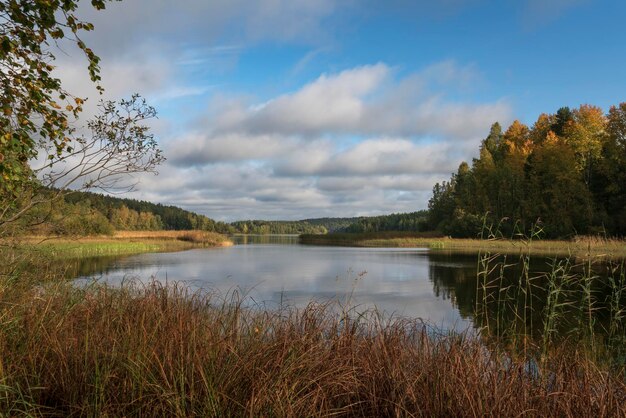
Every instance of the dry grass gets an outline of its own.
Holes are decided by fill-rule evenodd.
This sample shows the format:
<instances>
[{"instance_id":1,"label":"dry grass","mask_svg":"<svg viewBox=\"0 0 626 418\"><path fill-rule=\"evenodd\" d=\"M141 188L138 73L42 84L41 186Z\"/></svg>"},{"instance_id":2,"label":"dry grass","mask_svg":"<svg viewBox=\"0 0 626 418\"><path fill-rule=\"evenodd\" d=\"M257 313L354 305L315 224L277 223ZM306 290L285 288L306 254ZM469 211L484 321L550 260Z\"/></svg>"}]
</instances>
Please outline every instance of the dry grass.
<instances>
[{"instance_id":1,"label":"dry grass","mask_svg":"<svg viewBox=\"0 0 626 418\"><path fill-rule=\"evenodd\" d=\"M5 252L35 252L48 259L61 259L102 256L115 256L129 255L150 252L177 251L200 247L219 247L232 245L225 235L204 231L119 231L113 236L73 237L35 236L19 237L19 239L4 243L0 240L0 257L6 257ZM2 248L6 249L3 253Z\"/></svg>"},{"instance_id":2,"label":"dry grass","mask_svg":"<svg viewBox=\"0 0 626 418\"><path fill-rule=\"evenodd\" d=\"M0 408L6 415L87 416L238 416L544 416L579 417L626 416L626 388L623 371L604 372L576 348L564 347L550 353L540 367L523 356L514 358L501 351L487 349L479 340L461 335L434 335L417 320L384 320L374 312L361 315L314 303L301 310L289 308L273 311L257 308L245 308L235 293L225 300L214 294L192 294L182 287L165 287L157 283L113 289L102 286L80 289L58 282L44 288L0 286Z\"/></svg>"},{"instance_id":3,"label":"dry grass","mask_svg":"<svg viewBox=\"0 0 626 418\"><path fill-rule=\"evenodd\" d=\"M212 232L196 230L185 230L181 231L116 231L113 237L114 239L133 240L178 240L188 242L209 244L213 246L227 246L232 244L224 235Z\"/></svg>"},{"instance_id":4,"label":"dry grass","mask_svg":"<svg viewBox=\"0 0 626 418\"><path fill-rule=\"evenodd\" d=\"M368 247L420 247L458 252L474 253L478 251L486 251L517 255L521 254L584 257L588 256L614 258L626 258L626 241L617 239L607 239L599 237L577 237L571 241L561 240L535 240L531 242L523 240L493 239L485 240L427 236L416 234L385 232L385 233L352 234L302 235L301 242L305 244Z\"/></svg>"}]
</instances>

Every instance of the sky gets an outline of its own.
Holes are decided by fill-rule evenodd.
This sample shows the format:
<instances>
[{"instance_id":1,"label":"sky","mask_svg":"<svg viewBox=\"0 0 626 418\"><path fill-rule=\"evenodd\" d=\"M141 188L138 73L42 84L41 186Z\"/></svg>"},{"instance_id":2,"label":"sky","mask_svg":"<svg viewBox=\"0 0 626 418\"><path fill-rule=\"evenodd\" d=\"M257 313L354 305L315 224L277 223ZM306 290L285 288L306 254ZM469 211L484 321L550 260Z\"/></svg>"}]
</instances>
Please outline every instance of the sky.
<instances>
[{"instance_id":1,"label":"sky","mask_svg":"<svg viewBox=\"0 0 626 418\"><path fill-rule=\"evenodd\" d=\"M434 183L449 179L461 161L471 161L493 122L508 126L515 118L531 126L540 113L553 113L562 106L597 105L605 109L626 100L626 45L623 24L626 17L626 2L619 0L386 0L128 0L108 4L106 11L93 11L85 0L78 16L95 24L95 30L82 37L101 60L103 96L99 96L87 77L85 58L70 48L57 54L56 71L69 93L88 98L92 108L101 98L120 99L139 92L159 113L151 127L167 160L158 168L159 175L141 175L136 190L124 196L174 205L225 221L249 219L293 220L317 217L369 216L426 209Z\"/></svg>"}]
</instances>

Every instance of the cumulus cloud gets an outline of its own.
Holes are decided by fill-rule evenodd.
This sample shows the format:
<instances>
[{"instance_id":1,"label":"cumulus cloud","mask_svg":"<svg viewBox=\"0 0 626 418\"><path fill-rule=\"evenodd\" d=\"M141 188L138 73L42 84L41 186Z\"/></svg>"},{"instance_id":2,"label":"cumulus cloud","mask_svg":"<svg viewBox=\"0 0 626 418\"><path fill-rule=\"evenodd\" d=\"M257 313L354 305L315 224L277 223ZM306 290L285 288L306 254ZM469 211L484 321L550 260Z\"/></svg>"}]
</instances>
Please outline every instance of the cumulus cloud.
<instances>
[{"instance_id":1,"label":"cumulus cloud","mask_svg":"<svg viewBox=\"0 0 626 418\"><path fill-rule=\"evenodd\" d=\"M330 76L323 74L315 81L306 85L298 91L292 94L281 96L273 100L255 107L243 120L237 121L252 131L270 131L286 133L318 133L326 131L349 131L358 126L364 113L365 107L364 99L377 88L389 73L389 68L383 64L377 64L344 71L338 74Z\"/></svg>"},{"instance_id":2,"label":"cumulus cloud","mask_svg":"<svg viewBox=\"0 0 626 418\"><path fill-rule=\"evenodd\" d=\"M428 199L433 182L441 179L437 176L426 176L407 174L397 176L305 177L275 177L269 167L246 163L220 163L212 165L183 169L167 166L159 177L149 176L142 180L141 191L134 196L141 199L153 200L179 205L221 220L252 219L301 219L324 216L365 216L421 209Z\"/></svg>"},{"instance_id":3,"label":"cumulus cloud","mask_svg":"<svg viewBox=\"0 0 626 418\"><path fill-rule=\"evenodd\" d=\"M147 50L144 54L138 54L133 58L124 56L105 61L101 65L102 84L106 87L104 98L115 98L126 95L130 92L142 92L142 94L159 94L168 89L178 88L170 84L174 74L174 68L166 59L156 54L150 54ZM66 90L82 96L88 96L95 99L101 97L95 88L95 84L89 79L84 62L76 57L60 57L55 73L63 81L63 85Z\"/></svg>"},{"instance_id":4,"label":"cumulus cloud","mask_svg":"<svg viewBox=\"0 0 626 418\"><path fill-rule=\"evenodd\" d=\"M446 144L416 144L406 139L398 139L383 138L365 140L348 149L329 155L328 149L321 153L308 164L304 161L309 156L309 152L299 153L282 164L277 165L276 174L295 176L302 175L331 176L344 176L361 175L366 176L411 173L426 173L441 172L451 167L447 160L450 146Z\"/></svg>"},{"instance_id":5,"label":"cumulus cloud","mask_svg":"<svg viewBox=\"0 0 626 418\"><path fill-rule=\"evenodd\" d=\"M444 93L452 87L465 86L476 77L473 67L460 67L452 62L443 62L400 80L392 78L393 69L382 63L354 68L335 74L323 74L319 78L296 91L256 105L233 101L216 119L216 129L224 131L238 130L253 134L264 133L278 133L284 135L319 136L328 132L364 135L426 135L445 136L461 139L471 138L484 131L484 126L496 120L509 121L511 112L509 105L503 101L492 103L466 103L447 100Z\"/></svg>"}]
</instances>

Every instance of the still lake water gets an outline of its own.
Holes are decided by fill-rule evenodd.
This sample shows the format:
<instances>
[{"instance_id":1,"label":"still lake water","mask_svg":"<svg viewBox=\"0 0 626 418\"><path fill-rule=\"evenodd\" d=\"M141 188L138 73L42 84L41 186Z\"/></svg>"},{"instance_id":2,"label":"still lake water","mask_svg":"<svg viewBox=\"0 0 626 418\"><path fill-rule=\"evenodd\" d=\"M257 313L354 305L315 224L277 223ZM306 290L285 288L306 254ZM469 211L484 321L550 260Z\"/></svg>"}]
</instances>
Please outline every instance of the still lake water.
<instances>
[{"instance_id":1,"label":"still lake water","mask_svg":"<svg viewBox=\"0 0 626 418\"><path fill-rule=\"evenodd\" d=\"M311 301L337 301L347 306L357 306L358 310L376 307L384 313L419 318L442 329L464 330L472 326L471 317L475 288L460 297L465 306L460 306L456 288L475 275L476 256L452 256L441 253L432 253L423 248L354 248L299 245L297 236L236 236L232 247L200 249L169 253L151 253L109 260L82 271L81 282L95 279L112 284L119 284L131 278L146 282L152 279L183 282L192 288L215 290L222 294L235 290L241 290L250 302L275 307L285 304L302 306Z\"/></svg>"},{"instance_id":2,"label":"still lake water","mask_svg":"<svg viewBox=\"0 0 626 418\"><path fill-rule=\"evenodd\" d=\"M88 283L94 280L118 285L130 279L142 281L180 282L191 288L212 291L224 297L235 291L245 296L245 303L271 309L286 305L304 306L310 302L338 302L341 307L363 311L374 308L388 316L393 315L420 319L438 329L462 331L475 327L486 327L499 332L519 323L522 318L526 332L540 338L545 324L547 308L553 308L560 320L551 326L564 337L592 326L601 334L611 327L608 321L620 314L619 330L626 326L626 317L620 313L626 308L626 273L623 260L621 269L608 273L611 269L601 263L594 266L592 283L582 279L586 264L556 257L532 257L529 266L530 274L524 285L519 255L493 259L487 269L491 274L478 280L478 255L457 253L421 248L360 248L299 245L297 236L235 236L233 247L198 249L169 253L150 253L127 257L98 258L80 260L71 278L79 277L78 283ZM550 284L558 286L558 305L546 305ZM543 272L558 272L556 280L548 282Z\"/></svg>"}]
</instances>

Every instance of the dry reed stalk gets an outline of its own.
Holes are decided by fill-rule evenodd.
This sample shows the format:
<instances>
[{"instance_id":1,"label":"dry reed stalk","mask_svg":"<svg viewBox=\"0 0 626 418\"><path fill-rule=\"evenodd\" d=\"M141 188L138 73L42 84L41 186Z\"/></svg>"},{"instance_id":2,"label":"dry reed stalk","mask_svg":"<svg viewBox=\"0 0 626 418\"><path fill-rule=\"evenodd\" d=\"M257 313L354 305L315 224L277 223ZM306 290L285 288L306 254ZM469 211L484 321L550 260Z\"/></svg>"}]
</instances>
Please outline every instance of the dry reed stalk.
<instances>
[{"instance_id":1,"label":"dry reed stalk","mask_svg":"<svg viewBox=\"0 0 626 418\"><path fill-rule=\"evenodd\" d=\"M311 304L302 309L284 308L274 311L244 305L246 301L235 293L224 297L211 293L192 293L181 285L143 284L129 283L118 290L101 285L79 289L60 282L46 286L34 296L27 292L0 292L0 409L9 416L22 413L51 416L134 415L163 416L464 416L626 416L626 385L623 372L601 370L577 347L561 346L549 352L543 365L535 367L532 356L512 357L502 350L490 349L475 337L455 334L436 335L419 321L385 317L375 312L338 312L333 304Z\"/></svg>"}]
</instances>

